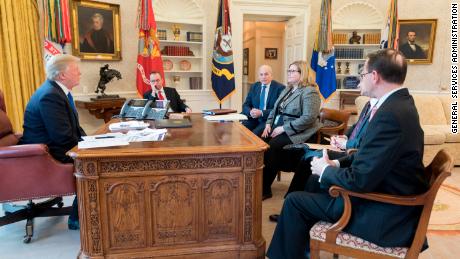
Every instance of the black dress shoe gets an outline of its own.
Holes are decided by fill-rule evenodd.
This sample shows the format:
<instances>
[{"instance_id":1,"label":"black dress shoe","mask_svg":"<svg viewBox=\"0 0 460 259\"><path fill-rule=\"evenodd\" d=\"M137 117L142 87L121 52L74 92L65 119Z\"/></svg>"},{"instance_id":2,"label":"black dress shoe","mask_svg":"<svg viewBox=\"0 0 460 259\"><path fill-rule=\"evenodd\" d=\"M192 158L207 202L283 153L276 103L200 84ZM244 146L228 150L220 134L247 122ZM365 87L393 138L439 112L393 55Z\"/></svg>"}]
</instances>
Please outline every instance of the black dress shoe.
<instances>
[{"instance_id":1,"label":"black dress shoe","mask_svg":"<svg viewBox=\"0 0 460 259\"><path fill-rule=\"evenodd\" d=\"M267 199L272 198L272 194L270 193L268 194L263 194L262 199L262 201Z\"/></svg>"},{"instance_id":2,"label":"black dress shoe","mask_svg":"<svg viewBox=\"0 0 460 259\"><path fill-rule=\"evenodd\" d=\"M271 214L273 215L269 215L269 220L273 222L278 222L279 214Z\"/></svg>"}]
</instances>

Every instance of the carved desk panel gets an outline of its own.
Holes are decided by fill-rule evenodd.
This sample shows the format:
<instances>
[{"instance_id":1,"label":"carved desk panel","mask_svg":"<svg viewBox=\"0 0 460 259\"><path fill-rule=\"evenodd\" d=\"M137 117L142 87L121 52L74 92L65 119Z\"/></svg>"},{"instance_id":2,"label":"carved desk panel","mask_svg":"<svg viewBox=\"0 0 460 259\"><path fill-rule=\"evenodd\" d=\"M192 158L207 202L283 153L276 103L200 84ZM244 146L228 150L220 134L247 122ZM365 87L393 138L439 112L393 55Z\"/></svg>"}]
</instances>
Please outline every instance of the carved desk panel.
<instances>
[{"instance_id":1,"label":"carved desk panel","mask_svg":"<svg viewBox=\"0 0 460 259\"><path fill-rule=\"evenodd\" d=\"M198 115L192 115L192 128L178 129L170 129L164 141L156 142L131 143L129 146L80 150L74 148L69 153L76 161L77 188L81 229L81 250L78 258L260 258L264 258L265 242L261 233L261 198L263 155L267 145L238 123L213 123L205 121ZM107 124L99 133L107 131Z\"/></svg>"}]
</instances>

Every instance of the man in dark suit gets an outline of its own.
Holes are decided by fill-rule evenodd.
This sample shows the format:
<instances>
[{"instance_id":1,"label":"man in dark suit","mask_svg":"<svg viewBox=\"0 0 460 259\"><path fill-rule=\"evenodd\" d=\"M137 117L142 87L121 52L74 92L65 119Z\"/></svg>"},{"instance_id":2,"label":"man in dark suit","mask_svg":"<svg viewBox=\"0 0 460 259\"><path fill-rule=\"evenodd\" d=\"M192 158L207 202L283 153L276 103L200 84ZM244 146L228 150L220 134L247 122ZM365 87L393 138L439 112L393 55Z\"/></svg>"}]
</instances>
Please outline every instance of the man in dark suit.
<instances>
[{"instance_id":1,"label":"man in dark suit","mask_svg":"<svg viewBox=\"0 0 460 259\"><path fill-rule=\"evenodd\" d=\"M160 73L156 71L152 71L150 75L150 82L152 89L144 93L143 98L150 100L168 100L170 108L173 112L182 112L191 113L192 111L182 100L179 94L175 88L164 87L164 82L162 78Z\"/></svg>"},{"instance_id":2,"label":"man in dark suit","mask_svg":"<svg viewBox=\"0 0 460 259\"><path fill-rule=\"evenodd\" d=\"M270 66L266 65L262 65L259 69L259 82L254 83L251 87L249 92L243 105L243 109L242 113L248 117L248 120L242 122L242 124L252 131L256 135L260 137L265 128L267 118L273 108L276 101L285 87L284 85L272 79L272 70Z\"/></svg>"},{"instance_id":3,"label":"man in dark suit","mask_svg":"<svg viewBox=\"0 0 460 259\"><path fill-rule=\"evenodd\" d=\"M91 28L83 37L83 42L80 46L80 52L97 53L114 53L114 47L113 36L107 31L103 28L104 22L104 17L99 13L94 13L91 18Z\"/></svg>"},{"instance_id":4,"label":"man in dark suit","mask_svg":"<svg viewBox=\"0 0 460 259\"><path fill-rule=\"evenodd\" d=\"M407 89L402 87L407 71L407 62L400 52L388 48L370 54L366 61L360 85L362 94L379 100L370 113L370 122L357 152L343 159L330 161L325 151L322 158L314 158L311 164L312 172L319 180L320 192L296 192L289 194L285 201L268 253L268 258L305 258L309 247L309 230L319 220L335 222L342 216L344 204L342 198L333 198L326 192L333 184L355 192L376 192L397 195L416 195L428 190L428 180L425 176L422 160L423 154L423 135L414 101ZM357 198L352 200L353 210L351 219L345 231L383 247L396 246L406 247L411 244L421 212L421 208L386 204Z\"/></svg>"},{"instance_id":5,"label":"man in dark suit","mask_svg":"<svg viewBox=\"0 0 460 259\"><path fill-rule=\"evenodd\" d=\"M327 150L328 158L337 159L347 156L350 150L358 149L362 138L367 128L369 120L370 112L373 106L377 103L377 99L372 98L368 101L360 115L357 122L347 131L345 135L335 135L331 137L330 145L336 149L340 150L342 151L331 150ZM300 144L294 144L285 146L284 149L296 151L295 150L301 149L304 154L298 163L288 189L285 195L285 197L290 193L296 191L304 191L307 181L312 174L310 166L313 157L322 157L322 150L313 150L309 149L308 144L302 143ZM270 221L277 222L280 214L272 214L268 217Z\"/></svg>"},{"instance_id":6,"label":"man in dark suit","mask_svg":"<svg viewBox=\"0 0 460 259\"><path fill-rule=\"evenodd\" d=\"M426 55L424 51L419 45L415 43L416 36L416 32L412 31L408 31L407 36L407 42L403 44L398 48L407 59L427 59Z\"/></svg>"},{"instance_id":7,"label":"man in dark suit","mask_svg":"<svg viewBox=\"0 0 460 259\"><path fill-rule=\"evenodd\" d=\"M57 160L63 163L73 163L73 159L66 155L66 152L77 145L82 136L86 135L84 131L80 126L78 116L71 92L72 89L79 84L81 74L79 67L79 59L73 56L60 54L52 57L46 64L47 79L36 91L31 97L26 107L23 126L24 130L23 136L21 140L21 144L31 144L42 143L48 146L50 154ZM73 211L69 218L68 224L70 229L79 229L77 202L75 197L73 207Z\"/></svg>"}]
</instances>

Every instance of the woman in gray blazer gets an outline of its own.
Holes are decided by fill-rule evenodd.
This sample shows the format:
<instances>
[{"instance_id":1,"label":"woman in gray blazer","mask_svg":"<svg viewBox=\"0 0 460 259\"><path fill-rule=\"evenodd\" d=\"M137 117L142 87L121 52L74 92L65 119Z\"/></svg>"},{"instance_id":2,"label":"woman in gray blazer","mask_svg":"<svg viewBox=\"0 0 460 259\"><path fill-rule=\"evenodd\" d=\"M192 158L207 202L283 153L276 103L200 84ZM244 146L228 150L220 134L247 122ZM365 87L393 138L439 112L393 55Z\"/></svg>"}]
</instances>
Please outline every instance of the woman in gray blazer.
<instances>
[{"instance_id":1,"label":"woman in gray blazer","mask_svg":"<svg viewBox=\"0 0 460 259\"><path fill-rule=\"evenodd\" d=\"M290 165L295 166L299 160L293 153L283 150L284 145L301 143L305 142L311 138L317 131L320 127L319 118L318 120L321 101L315 85L309 81L307 65L306 61L296 61L291 63L287 72L288 74L287 86L277 99L273 109L267 119L266 126L262 136L268 143L270 147L265 153L264 159L265 165L263 173L263 200L272 196L271 189L271 185L275 178L278 171L283 170L293 170Z\"/></svg>"}]
</instances>

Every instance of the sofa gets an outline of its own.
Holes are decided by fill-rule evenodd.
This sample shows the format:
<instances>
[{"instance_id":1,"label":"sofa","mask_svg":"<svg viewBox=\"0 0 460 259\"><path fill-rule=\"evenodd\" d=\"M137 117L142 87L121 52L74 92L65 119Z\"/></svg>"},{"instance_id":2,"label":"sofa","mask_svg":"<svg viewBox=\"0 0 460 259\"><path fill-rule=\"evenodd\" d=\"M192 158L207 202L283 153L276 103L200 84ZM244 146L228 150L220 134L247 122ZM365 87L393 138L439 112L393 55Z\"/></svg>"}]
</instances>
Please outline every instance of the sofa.
<instances>
[{"instance_id":1,"label":"sofa","mask_svg":"<svg viewBox=\"0 0 460 259\"><path fill-rule=\"evenodd\" d=\"M452 101L449 95L421 95L413 94L416 107L418 111L422 128L424 132L424 151L423 164L428 165L440 149L444 149L453 156L455 165L460 165L460 134L452 134L450 129L451 117L451 103ZM362 111L369 98L364 96L359 96L355 101L358 114Z\"/></svg>"}]
</instances>

